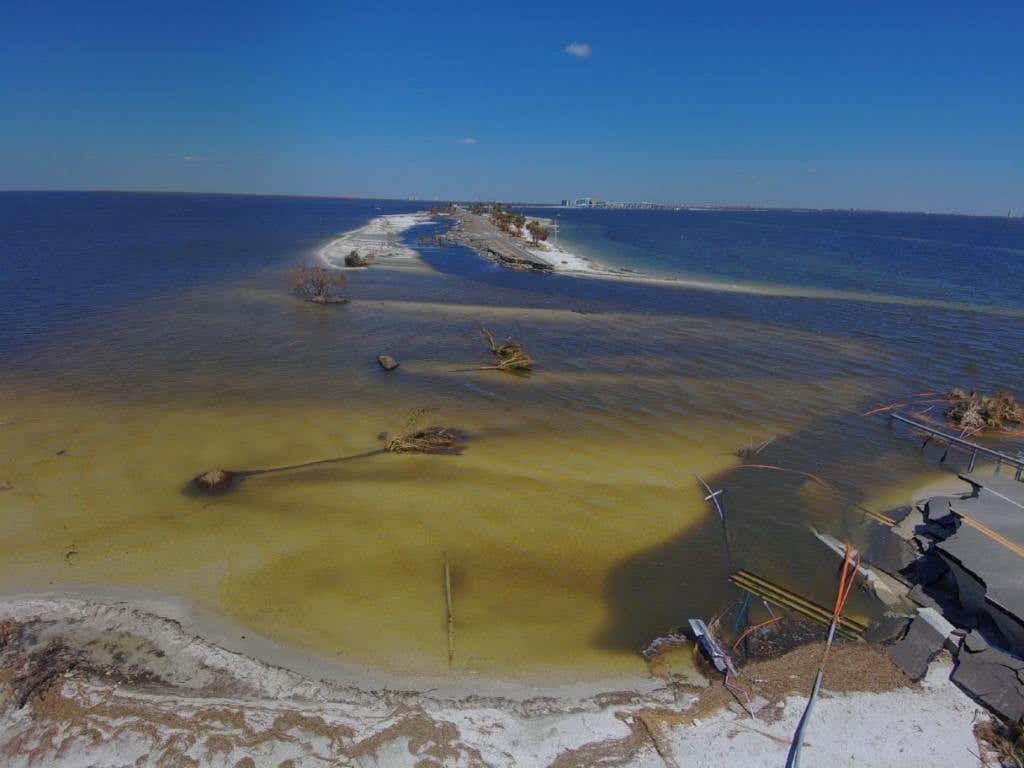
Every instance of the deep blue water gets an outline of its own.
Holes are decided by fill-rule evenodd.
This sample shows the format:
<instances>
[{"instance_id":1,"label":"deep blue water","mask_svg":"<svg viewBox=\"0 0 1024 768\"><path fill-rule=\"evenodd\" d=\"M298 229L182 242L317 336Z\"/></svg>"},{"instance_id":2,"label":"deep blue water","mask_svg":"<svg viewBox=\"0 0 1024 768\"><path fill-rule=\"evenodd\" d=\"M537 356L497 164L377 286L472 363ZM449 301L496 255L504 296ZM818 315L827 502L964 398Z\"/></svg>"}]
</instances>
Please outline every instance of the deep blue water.
<instances>
[{"instance_id":1,"label":"deep blue water","mask_svg":"<svg viewBox=\"0 0 1024 768\"><path fill-rule=\"evenodd\" d=\"M841 212L757 211L666 211L527 208L526 213L557 218L564 247L572 245L605 264L657 276L836 290L991 306L1024 308L1024 219L988 218L941 215Z\"/></svg>"},{"instance_id":2,"label":"deep blue water","mask_svg":"<svg viewBox=\"0 0 1024 768\"><path fill-rule=\"evenodd\" d=\"M63 192L0 192L0 356L46 340L47 334L74 326L85 330L97 316L113 308L201 285L206 286L280 261L301 259L317 244L380 215L421 209L419 204L388 201L215 195Z\"/></svg>"},{"instance_id":3,"label":"deep blue water","mask_svg":"<svg viewBox=\"0 0 1024 768\"><path fill-rule=\"evenodd\" d=\"M1024 308L1024 220L868 213L632 211L537 209L528 212L559 218L562 241L607 264L652 275L900 296L956 304L961 310L852 301L792 299L677 289L661 286L508 272L483 261L463 248L426 249L423 256L432 266L456 279L445 288L449 300L486 304L495 301L526 306L550 305L744 319L846 336L887 346L906 365L945 379L962 379L961 365L989 372L995 385L1013 386L1020 372L1018 349L1024 326L1020 316L964 311L963 307L995 307L1020 313ZM422 202L210 195L107 193L9 193L0 193L0 360L12 360L29 348L45 348L71 331L88 335L110 311L198 287L208 289L244 275L310 258L318 245L381 214L421 210ZM373 290L379 292L393 281L402 298L416 298L425 288L391 276ZM280 274L264 282L279 290Z\"/></svg>"}]
</instances>

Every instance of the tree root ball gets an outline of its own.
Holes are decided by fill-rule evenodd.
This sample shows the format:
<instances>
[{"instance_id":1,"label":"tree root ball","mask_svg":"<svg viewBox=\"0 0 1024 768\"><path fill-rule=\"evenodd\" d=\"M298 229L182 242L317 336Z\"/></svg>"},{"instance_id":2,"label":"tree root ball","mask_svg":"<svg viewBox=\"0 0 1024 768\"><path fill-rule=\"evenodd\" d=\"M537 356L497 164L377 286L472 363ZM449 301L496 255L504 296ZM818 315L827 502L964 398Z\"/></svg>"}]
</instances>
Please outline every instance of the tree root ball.
<instances>
[{"instance_id":1,"label":"tree root ball","mask_svg":"<svg viewBox=\"0 0 1024 768\"><path fill-rule=\"evenodd\" d=\"M213 469L196 476L192 481L194 486L201 491L210 493L225 490L230 486L234 478L235 473L228 470L218 469Z\"/></svg>"}]
</instances>

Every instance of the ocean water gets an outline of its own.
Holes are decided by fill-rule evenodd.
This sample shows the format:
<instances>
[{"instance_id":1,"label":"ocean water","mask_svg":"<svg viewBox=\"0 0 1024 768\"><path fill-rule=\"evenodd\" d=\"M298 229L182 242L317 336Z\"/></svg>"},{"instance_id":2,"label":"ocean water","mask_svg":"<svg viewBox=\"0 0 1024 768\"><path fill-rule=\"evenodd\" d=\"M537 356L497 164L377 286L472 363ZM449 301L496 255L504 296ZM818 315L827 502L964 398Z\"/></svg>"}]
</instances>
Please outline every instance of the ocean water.
<instances>
[{"instance_id":1,"label":"ocean water","mask_svg":"<svg viewBox=\"0 0 1024 768\"><path fill-rule=\"evenodd\" d=\"M526 209L529 214L552 216L559 224L562 237L599 261L616 267L662 277L761 286L818 289L998 308L1024 309L1024 219L865 212L743 211L666 211L579 209Z\"/></svg>"},{"instance_id":2,"label":"ocean water","mask_svg":"<svg viewBox=\"0 0 1024 768\"><path fill-rule=\"evenodd\" d=\"M414 202L183 195L0 193L0 479L11 488L0 493L0 587L6 591L101 586L136 587L185 597L280 642L321 656L406 674L500 677L600 677L644 669L638 652L652 637L734 602L718 519L704 502L695 474L723 489L736 563L828 603L836 561L812 538L810 526L862 543L872 531L860 508L894 507L944 471L910 437L860 414L877 405L955 385L1014 389L1022 376L1021 225L1018 221L867 214L557 211L562 242L607 264L681 282L653 283L507 272L460 248L423 248L423 270L370 269L350 275L344 306L316 307L289 295L287 273L333 237L381 214L418 210ZM470 435L462 456L377 456L248 479L228 495L201 498L187 491L189 478L208 468L265 468L368 452L421 408L423 421L456 425ZM520 340L538 364L530 377L461 370L489 362L479 327ZM452 563L456 609L455 658L449 668L442 573L444 559ZM737 449L774 437L755 462L792 471L745 467ZM402 367L385 375L375 363L378 353L393 354ZM443 221L408 232L405 241L448 225Z\"/></svg>"}]
</instances>

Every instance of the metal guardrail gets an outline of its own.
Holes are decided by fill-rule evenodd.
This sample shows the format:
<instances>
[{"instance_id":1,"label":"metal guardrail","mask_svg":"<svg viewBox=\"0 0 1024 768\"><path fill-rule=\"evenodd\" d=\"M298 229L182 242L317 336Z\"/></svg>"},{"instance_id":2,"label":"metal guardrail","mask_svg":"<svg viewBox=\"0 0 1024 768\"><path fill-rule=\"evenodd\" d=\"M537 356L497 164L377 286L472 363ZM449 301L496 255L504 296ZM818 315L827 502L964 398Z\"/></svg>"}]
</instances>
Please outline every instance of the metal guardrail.
<instances>
[{"instance_id":1,"label":"metal guardrail","mask_svg":"<svg viewBox=\"0 0 1024 768\"><path fill-rule=\"evenodd\" d=\"M888 413L890 427L894 420L904 423L916 429L926 432L929 436L922 447L933 437L937 437L948 442L948 446L957 445L962 446L970 451L970 459L967 471L973 472L979 453L996 459L996 471L1003 463L1016 468L1015 479L1021 481L1024 474L1024 457L1014 457L999 451L988 448L913 420L896 413ZM944 461L949 448L941 460Z\"/></svg>"}]
</instances>

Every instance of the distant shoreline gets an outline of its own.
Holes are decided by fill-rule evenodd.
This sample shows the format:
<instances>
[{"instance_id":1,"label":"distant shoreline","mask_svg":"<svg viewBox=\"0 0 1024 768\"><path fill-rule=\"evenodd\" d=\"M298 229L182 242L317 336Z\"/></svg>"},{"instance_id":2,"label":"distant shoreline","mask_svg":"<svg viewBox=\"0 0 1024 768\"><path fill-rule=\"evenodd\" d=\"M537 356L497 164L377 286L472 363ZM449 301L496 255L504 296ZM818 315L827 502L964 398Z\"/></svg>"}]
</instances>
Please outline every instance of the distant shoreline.
<instances>
[{"instance_id":1,"label":"distant shoreline","mask_svg":"<svg viewBox=\"0 0 1024 768\"><path fill-rule=\"evenodd\" d=\"M446 201L437 199L378 196L314 194L308 193L279 193L142 189L13 189L0 189L0 194L88 194L151 195L213 197L247 197L293 199L336 200L421 204L425 205L438 204ZM827 213L902 215L967 218L1024 221L1024 214L1017 213L1011 218L1004 213L975 213L955 211L930 211L863 208L853 207L849 208L798 206L736 205L726 204L660 203L658 210L703 212L760 212ZM585 210L550 202L511 201L504 204L517 208L554 208L568 210ZM452 201L468 205L476 201L447 198ZM639 210L634 208L602 208L594 210Z\"/></svg>"},{"instance_id":2,"label":"distant shoreline","mask_svg":"<svg viewBox=\"0 0 1024 768\"><path fill-rule=\"evenodd\" d=\"M472 249L483 259L509 267L579 278L587 278L703 291L810 300L842 301L938 309L1012 318L1024 318L1024 310L1005 307L968 304L951 301L806 286L765 283L757 284L678 277L661 277L599 264L589 257L545 244L543 248L530 248L499 231L483 216L458 210L456 226L448 233L452 241ZM345 270L362 269L344 266L344 257L352 250L363 250L374 256L373 267L424 270L428 268L414 248L395 241L388 243L388 233L397 236L409 229L433 221L428 211L405 214L389 214L375 217L366 224L336 237L319 249L318 256L326 266ZM499 256L495 251L506 247L528 254L520 258Z\"/></svg>"}]
</instances>

